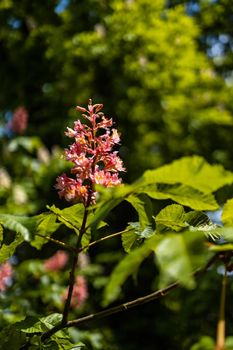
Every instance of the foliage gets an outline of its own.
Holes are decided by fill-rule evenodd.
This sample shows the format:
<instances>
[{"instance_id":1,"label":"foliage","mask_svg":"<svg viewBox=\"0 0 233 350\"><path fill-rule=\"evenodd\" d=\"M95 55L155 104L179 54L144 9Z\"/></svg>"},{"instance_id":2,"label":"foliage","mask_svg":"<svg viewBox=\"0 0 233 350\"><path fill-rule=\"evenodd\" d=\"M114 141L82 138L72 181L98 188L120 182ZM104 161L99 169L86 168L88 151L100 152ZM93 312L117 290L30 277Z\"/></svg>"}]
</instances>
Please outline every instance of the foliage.
<instances>
[{"instance_id":1,"label":"foliage","mask_svg":"<svg viewBox=\"0 0 233 350\"><path fill-rule=\"evenodd\" d=\"M214 26L219 17L217 13L228 12L229 4L224 8L226 1L219 1L217 6L201 0L202 28L198 27L193 18L187 15L185 6L166 7L165 1L157 0L152 2L148 0L128 1L121 0L101 1L92 0L78 1L67 1L63 11L57 11L57 1L36 5L25 0L17 4L12 1L4 1L0 11L1 29L0 33L1 45L0 52L4 63L0 69L2 80L2 93L0 98L2 118L19 105L25 105L29 112L29 134L41 136L43 141L50 148L59 141L68 110L70 121L74 119L73 102L86 103L86 95L104 101L108 112L114 110L124 136L124 146L121 151L128 165L128 177L135 179L147 168L153 168L183 155L200 154L210 161L220 162L233 170L231 157L232 143L232 87L225 85L224 80L216 73L212 64L198 48L197 42L202 34L201 29L208 27L208 19Z\"/></svg>"},{"instance_id":2,"label":"foliage","mask_svg":"<svg viewBox=\"0 0 233 350\"><path fill-rule=\"evenodd\" d=\"M154 278L157 288L165 288L171 283L176 283L189 289L193 289L196 285L194 273L198 269L203 269L215 252L226 252L232 249L233 231L231 225L232 220L231 199L225 204L222 215L223 221L226 227L218 227L211 222L204 212L199 211L193 203L193 190L197 190L197 200L201 201L203 209L210 210L214 196L213 193L217 190L233 181L233 174L218 166L212 166L199 157L186 157L158 169L145 172L141 178L133 184L114 188L102 188L96 204L90 212L87 226L91 229L88 234L88 242L84 240L83 249L91 238L90 248L93 243L93 237L100 237L103 228L105 233L99 241L108 238L108 228L102 224L102 220L106 220L112 210L126 201L137 213L139 221L129 222L122 233L122 243L126 253L114 268L109 278L106 278L101 286L103 293L102 303L105 307L114 301L123 298L125 283L131 275L135 278L140 273L141 265L154 254L154 259L156 272ZM63 298L65 290L64 277L68 278L66 260L60 265L55 264L51 271L45 269L48 265L39 258L18 263L14 267L15 272L14 281L7 296L6 294L4 302L7 313L3 314L3 322L6 326L1 333L2 344L6 348L10 346L15 349L28 343L31 349L38 347L59 349L79 346L85 349L85 345L81 343L82 337L77 340L75 345L66 330L62 326L47 340L41 342L40 336L61 323ZM59 244L72 252L73 238L80 234L84 212L84 206L80 203L68 207L64 209L59 209L55 206L48 207L49 212L30 217L5 214L1 214L0 222L3 227L1 253L1 264L12 256L17 256L17 249L21 247L23 241L27 241L31 246L36 248L43 253L43 248L51 238L54 244ZM161 183L179 188L187 185L185 208L182 195L174 197L170 195L170 187L164 187L162 197L154 195L155 191L150 192L147 188ZM96 284L96 278L101 281L103 271L100 264L80 267L78 272L90 279L90 283ZM23 289L27 285L28 278L32 278L37 286L36 291ZM74 235L66 235L62 241L58 238L62 229L74 231ZM164 202L164 208L156 213L154 204L160 200ZM41 317L41 305L47 310L49 316ZM10 302L17 295L17 305L26 305L20 308ZM168 198L175 199L175 204L163 201ZM213 196L203 201L203 195L207 194ZM66 268L64 276L58 270L62 268ZM174 170L182 167L182 175ZM15 334L14 338L6 336L9 332ZM77 311L73 310L71 314L75 317ZM220 236L224 238L224 243L219 240ZM203 345L193 345L194 349ZM207 176L211 180L206 184ZM215 210L219 207L216 201ZM52 309L56 314L51 314Z\"/></svg>"}]
</instances>

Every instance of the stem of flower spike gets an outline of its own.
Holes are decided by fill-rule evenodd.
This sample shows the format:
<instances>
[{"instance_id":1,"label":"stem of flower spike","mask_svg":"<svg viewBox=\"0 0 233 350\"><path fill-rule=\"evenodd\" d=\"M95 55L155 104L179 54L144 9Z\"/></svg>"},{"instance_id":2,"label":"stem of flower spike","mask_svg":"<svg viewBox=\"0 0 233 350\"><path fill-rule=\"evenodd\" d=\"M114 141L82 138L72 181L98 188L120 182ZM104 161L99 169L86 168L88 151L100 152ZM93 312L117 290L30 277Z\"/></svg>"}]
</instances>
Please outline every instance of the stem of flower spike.
<instances>
[{"instance_id":1,"label":"stem of flower spike","mask_svg":"<svg viewBox=\"0 0 233 350\"><path fill-rule=\"evenodd\" d=\"M219 315L219 319L217 327L217 333L215 350L224 350L225 342L225 309L226 295L227 275L227 267L225 264L225 270L224 275L222 280L222 284L220 302Z\"/></svg>"},{"instance_id":2,"label":"stem of flower spike","mask_svg":"<svg viewBox=\"0 0 233 350\"><path fill-rule=\"evenodd\" d=\"M48 338L59 330L64 328L67 327L67 324L70 307L73 291L75 280L75 271L78 261L79 249L81 245L81 241L84 233L85 233L88 214L88 208L90 204L91 200L92 192L90 192L88 198L85 208L83 219L78 238L77 243L75 248L75 252L73 252L73 259L70 274L69 285L68 290L68 294L66 299L64 308L63 313L63 317L61 323L60 323L48 331L42 334L41 339L42 342Z\"/></svg>"},{"instance_id":3,"label":"stem of flower spike","mask_svg":"<svg viewBox=\"0 0 233 350\"><path fill-rule=\"evenodd\" d=\"M72 267L71 267L69 284L68 295L66 300L64 309L63 314L62 324L66 324L67 322L70 307L73 290L74 285L75 281L75 271L78 261L78 256L79 254L78 249L80 248L81 244L82 237L85 232L88 213L87 209L89 205L88 204L85 208L82 224L78 238L76 246L76 253L74 253L73 258ZM91 197L91 195L88 196Z\"/></svg>"}]
</instances>

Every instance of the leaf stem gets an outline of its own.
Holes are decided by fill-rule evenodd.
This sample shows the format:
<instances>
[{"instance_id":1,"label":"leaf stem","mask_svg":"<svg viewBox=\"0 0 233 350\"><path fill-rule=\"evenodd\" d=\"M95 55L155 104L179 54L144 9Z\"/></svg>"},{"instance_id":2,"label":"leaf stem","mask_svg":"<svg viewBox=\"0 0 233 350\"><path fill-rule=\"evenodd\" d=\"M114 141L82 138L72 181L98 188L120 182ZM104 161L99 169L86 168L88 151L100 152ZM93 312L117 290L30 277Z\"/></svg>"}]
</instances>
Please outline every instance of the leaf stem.
<instances>
[{"instance_id":1,"label":"leaf stem","mask_svg":"<svg viewBox=\"0 0 233 350\"><path fill-rule=\"evenodd\" d=\"M41 237L58 245L70 251L75 252L76 252L76 249L73 247L61 241L55 239L48 236L45 236L41 234L37 233L34 235Z\"/></svg>"},{"instance_id":2,"label":"leaf stem","mask_svg":"<svg viewBox=\"0 0 233 350\"><path fill-rule=\"evenodd\" d=\"M221 295L220 300L219 314L219 318L217 326L217 328L216 343L215 350L224 350L225 342L225 310L226 296L227 276L227 267L225 264L225 268L224 275L222 281Z\"/></svg>"},{"instance_id":3,"label":"leaf stem","mask_svg":"<svg viewBox=\"0 0 233 350\"><path fill-rule=\"evenodd\" d=\"M78 249L78 252L80 252L88 248L104 241L105 240L115 237L134 230L134 228L132 228L132 229L120 231L109 235L101 238L97 240L92 242L85 246Z\"/></svg>"}]
</instances>

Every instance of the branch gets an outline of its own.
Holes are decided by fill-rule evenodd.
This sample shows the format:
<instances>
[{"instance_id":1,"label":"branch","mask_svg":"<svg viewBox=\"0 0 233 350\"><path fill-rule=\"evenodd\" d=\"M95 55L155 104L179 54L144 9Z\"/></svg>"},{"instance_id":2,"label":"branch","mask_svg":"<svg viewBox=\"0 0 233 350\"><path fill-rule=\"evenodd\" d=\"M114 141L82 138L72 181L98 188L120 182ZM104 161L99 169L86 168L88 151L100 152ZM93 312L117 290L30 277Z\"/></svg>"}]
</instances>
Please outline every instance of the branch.
<instances>
[{"instance_id":1,"label":"branch","mask_svg":"<svg viewBox=\"0 0 233 350\"><path fill-rule=\"evenodd\" d=\"M160 298L165 296L171 291L181 286L179 282L174 282L176 283L171 284L165 288L156 291L143 297L138 298L134 300L124 303L114 307L109 308L105 310L92 314L70 321L69 321L64 324L63 323L59 324L47 332L43 333L41 337L42 341L48 338L55 333L60 330L66 328L76 326L89 321L99 319L124 311L126 311L132 308L149 302ZM212 266L217 259L219 254L215 254L207 263L205 267L196 271L192 274L194 277L198 277L203 273L211 266Z\"/></svg>"},{"instance_id":2,"label":"branch","mask_svg":"<svg viewBox=\"0 0 233 350\"><path fill-rule=\"evenodd\" d=\"M127 230L125 230L118 232L112 234L101 238L97 240L92 242L85 246L78 249L78 253L88 248L104 241L105 240L115 237L134 230L134 228Z\"/></svg>"},{"instance_id":3,"label":"branch","mask_svg":"<svg viewBox=\"0 0 233 350\"><path fill-rule=\"evenodd\" d=\"M76 249L73 247L61 241L55 239L48 236L45 236L41 234L37 233L35 235L43 238L56 244L61 246L66 249L73 252L76 252Z\"/></svg>"}]
</instances>

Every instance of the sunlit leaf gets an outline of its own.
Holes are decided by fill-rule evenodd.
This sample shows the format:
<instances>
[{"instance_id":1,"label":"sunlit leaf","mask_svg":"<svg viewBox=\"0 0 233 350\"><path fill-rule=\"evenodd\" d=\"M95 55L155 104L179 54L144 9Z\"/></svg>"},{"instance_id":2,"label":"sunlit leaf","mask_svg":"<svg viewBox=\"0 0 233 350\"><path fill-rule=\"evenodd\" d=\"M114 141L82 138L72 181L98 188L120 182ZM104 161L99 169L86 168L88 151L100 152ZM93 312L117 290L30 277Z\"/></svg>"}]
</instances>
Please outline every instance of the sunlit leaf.
<instances>
[{"instance_id":1,"label":"sunlit leaf","mask_svg":"<svg viewBox=\"0 0 233 350\"><path fill-rule=\"evenodd\" d=\"M40 216L40 220L32 239L30 243L33 246L38 249L40 249L44 244L48 242L49 241L41 236L45 236L49 237L58 229L61 224L56 222L57 218L56 214L50 213L45 213Z\"/></svg>"},{"instance_id":2,"label":"sunlit leaf","mask_svg":"<svg viewBox=\"0 0 233 350\"><path fill-rule=\"evenodd\" d=\"M175 231L179 231L183 229L188 226L187 222L186 221L184 208L180 205L174 204L172 205L166 206L165 208L161 210L157 216L154 219L156 223L156 229L161 232L161 231L171 229Z\"/></svg>"},{"instance_id":3,"label":"sunlit leaf","mask_svg":"<svg viewBox=\"0 0 233 350\"><path fill-rule=\"evenodd\" d=\"M154 170L149 170L145 172L142 178L142 182L146 185L147 184L160 183L170 184L174 184L178 183L186 185L196 189L204 193L211 193L224 186L229 185L233 183L233 173L224 169L221 165L211 165L205 161L202 157L198 156L193 156L189 157L184 157L169 164Z\"/></svg>"},{"instance_id":4,"label":"sunlit leaf","mask_svg":"<svg viewBox=\"0 0 233 350\"><path fill-rule=\"evenodd\" d=\"M163 199L171 199L178 203L189 207L196 210L216 210L219 206L216 201L213 195L209 193L203 193L198 190L186 185L180 184L159 184L155 185L151 185L141 188L141 191L146 194L150 197L156 199L162 200Z\"/></svg>"},{"instance_id":5,"label":"sunlit leaf","mask_svg":"<svg viewBox=\"0 0 233 350\"><path fill-rule=\"evenodd\" d=\"M15 250L24 240L24 239L20 232L16 232L15 236L12 242L8 244L3 243L1 246L0 251L0 264L7 260L14 254Z\"/></svg>"},{"instance_id":6,"label":"sunlit leaf","mask_svg":"<svg viewBox=\"0 0 233 350\"><path fill-rule=\"evenodd\" d=\"M222 217L222 221L225 226L232 226L233 228L233 199L229 199L226 203L223 208Z\"/></svg>"},{"instance_id":7,"label":"sunlit leaf","mask_svg":"<svg viewBox=\"0 0 233 350\"><path fill-rule=\"evenodd\" d=\"M56 215L59 221L63 223L64 225L73 230L78 234L81 227L84 213L84 206L80 203L67 208L61 210L53 205L50 208L48 205L48 209Z\"/></svg>"},{"instance_id":8,"label":"sunlit leaf","mask_svg":"<svg viewBox=\"0 0 233 350\"><path fill-rule=\"evenodd\" d=\"M134 207L137 212L139 217L139 221L142 229L150 225L152 217L152 205L150 199L144 194L136 195L132 195L132 194L126 198L127 203L128 202Z\"/></svg>"}]
</instances>

